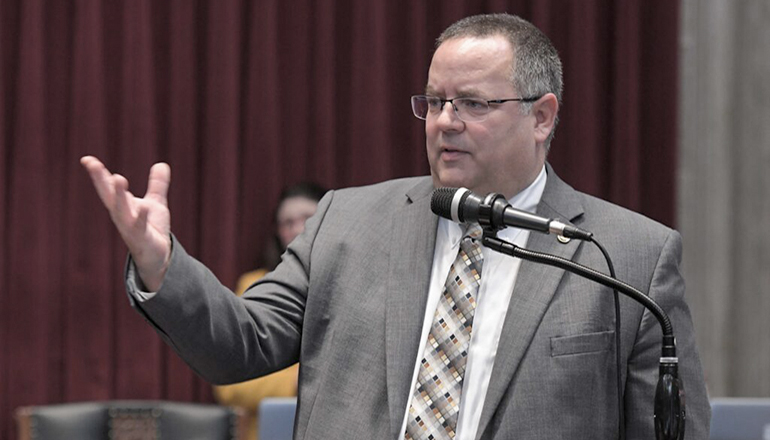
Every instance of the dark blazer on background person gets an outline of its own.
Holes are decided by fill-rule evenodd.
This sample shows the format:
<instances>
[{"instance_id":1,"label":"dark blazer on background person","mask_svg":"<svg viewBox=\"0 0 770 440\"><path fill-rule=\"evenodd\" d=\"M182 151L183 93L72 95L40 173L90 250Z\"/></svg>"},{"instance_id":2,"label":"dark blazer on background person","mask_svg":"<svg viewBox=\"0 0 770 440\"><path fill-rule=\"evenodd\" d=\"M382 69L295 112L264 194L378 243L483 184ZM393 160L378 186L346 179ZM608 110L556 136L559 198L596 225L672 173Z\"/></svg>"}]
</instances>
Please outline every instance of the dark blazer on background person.
<instances>
[{"instance_id":1,"label":"dark blazer on background person","mask_svg":"<svg viewBox=\"0 0 770 440\"><path fill-rule=\"evenodd\" d=\"M305 232L290 245L280 265L239 299L174 239L171 262L159 293L148 301L133 304L197 373L213 383L232 383L265 374L301 362L295 439L398 439L408 401L426 307L438 219L430 210L431 177L398 179L366 187L330 191L319 204L317 214L307 222ZM614 306L612 290L559 269L524 261L521 265L500 339L476 439L617 439L617 395L614 338ZM682 239L677 232L633 212L572 189L548 166L546 187L537 210L540 215L557 218L593 232L613 258L618 278L651 295L671 317L678 346L680 372L687 397L687 440L708 438L710 410L690 314L684 299L684 283L679 271ZM653 401L661 349L661 331L655 317L633 300L621 296L621 352L628 440L654 438ZM607 273L605 260L593 244L573 240L563 244L555 236L531 232L526 248L552 253ZM129 264L127 283L129 291L137 289L137 279Z\"/></svg>"}]
</instances>

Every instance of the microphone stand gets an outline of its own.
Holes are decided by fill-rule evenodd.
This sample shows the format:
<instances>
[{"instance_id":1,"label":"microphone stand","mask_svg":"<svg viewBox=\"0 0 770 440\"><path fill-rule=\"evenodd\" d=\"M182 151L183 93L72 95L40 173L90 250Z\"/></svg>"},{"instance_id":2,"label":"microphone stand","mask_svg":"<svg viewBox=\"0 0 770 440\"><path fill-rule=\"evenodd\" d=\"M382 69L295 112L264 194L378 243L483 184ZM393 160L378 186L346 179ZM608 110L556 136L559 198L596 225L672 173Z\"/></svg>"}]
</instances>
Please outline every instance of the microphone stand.
<instances>
[{"instance_id":1,"label":"microphone stand","mask_svg":"<svg viewBox=\"0 0 770 440\"><path fill-rule=\"evenodd\" d=\"M661 326L663 334L662 352L659 369L659 379L656 390L654 406L654 423L657 440L683 440L685 429L685 403L683 386L678 376L678 361L672 325L665 311L650 297L628 284L590 268L564 258L519 247L497 238L494 226L487 224L483 225L482 245L507 255L525 260L544 264L560 268L621 292L640 303L657 318Z\"/></svg>"}]
</instances>

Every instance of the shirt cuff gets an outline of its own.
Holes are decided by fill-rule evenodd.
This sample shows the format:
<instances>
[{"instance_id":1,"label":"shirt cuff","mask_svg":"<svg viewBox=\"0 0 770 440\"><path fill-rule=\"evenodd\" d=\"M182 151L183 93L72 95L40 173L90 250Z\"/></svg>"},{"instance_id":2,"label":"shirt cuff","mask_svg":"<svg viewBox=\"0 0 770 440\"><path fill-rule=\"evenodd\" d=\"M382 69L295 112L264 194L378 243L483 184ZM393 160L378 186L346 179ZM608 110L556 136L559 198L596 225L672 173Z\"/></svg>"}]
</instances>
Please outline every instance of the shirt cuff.
<instances>
[{"instance_id":1,"label":"shirt cuff","mask_svg":"<svg viewBox=\"0 0 770 440\"><path fill-rule=\"evenodd\" d=\"M138 271L130 254L129 254L126 268L125 281L128 294L135 300L140 303L150 300L158 293L156 292L148 292L141 279L138 274Z\"/></svg>"}]
</instances>

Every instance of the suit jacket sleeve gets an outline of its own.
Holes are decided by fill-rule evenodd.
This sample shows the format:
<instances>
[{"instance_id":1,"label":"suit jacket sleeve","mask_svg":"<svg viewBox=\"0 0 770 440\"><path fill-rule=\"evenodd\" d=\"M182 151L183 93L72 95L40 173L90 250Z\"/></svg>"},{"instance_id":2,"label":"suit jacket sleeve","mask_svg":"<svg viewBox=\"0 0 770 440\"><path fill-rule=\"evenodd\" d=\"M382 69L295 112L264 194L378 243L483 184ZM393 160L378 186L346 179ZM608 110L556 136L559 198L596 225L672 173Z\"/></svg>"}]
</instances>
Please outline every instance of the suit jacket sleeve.
<instances>
[{"instance_id":1,"label":"suit jacket sleeve","mask_svg":"<svg viewBox=\"0 0 770 440\"><path fill-rule=\"evenodd\" d=\"M309 280L310 256L315 236L333 196L331 191L319 204L316 215L307 222L305 232L290 245L276 271L263 278L240 298L218 281L214 274L201 263L189 255L178 241L172 236L172 254L169 267L161 288L152 299L139 303L133 299L132 291L137 290L136 277L132 272L130 262L127 277L127 287L132 304L192 369L203 378L215 384L223 384L239 382L270 373L292 365L299 360L300 340Z\"/></svg>"},{"instance_id":2,"label":"suit jacket sleeve","mask_svg":"<svg viewBox=\"0 0 770 440\"><path fill-rule=\"evenodd\" d=\"M649 287L649 294L666 312L671 320L677 343L677 354L679 358L679 374L682 381L686 397L686 439L706 439L709 434L710 408L704 385L704 379L695 343L695 334L690 313L684 299L685 285L679 269L682 249L681 236L673 229L669 234L659 256ZM657 319L650 311L645 311L641 319L635 342L628 360L627 377L625 393L627 436L628 440L635 439L650 438L651 432L654 396L657 382L662 333Z\"/></svg>"}]
</instances>

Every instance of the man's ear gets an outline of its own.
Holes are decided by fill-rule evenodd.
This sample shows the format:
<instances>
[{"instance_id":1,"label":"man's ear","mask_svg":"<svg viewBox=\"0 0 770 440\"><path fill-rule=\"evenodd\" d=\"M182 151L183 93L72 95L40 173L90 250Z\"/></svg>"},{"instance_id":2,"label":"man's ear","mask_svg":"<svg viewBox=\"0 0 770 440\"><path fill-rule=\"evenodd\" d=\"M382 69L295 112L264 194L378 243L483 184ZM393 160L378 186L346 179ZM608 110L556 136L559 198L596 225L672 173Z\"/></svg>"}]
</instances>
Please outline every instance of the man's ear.
<instances>
[{"instance_id":1,"label":"man's ear","mask_svg":"<svg viewBox=\"0 0 770 440\"><path fill-rule=\"evenodd\" d=\"M556 117L558 113L559 105L557 98L553 93L548 93L532 104L531 112L535 117L535 122L534 133L536 143L541 144L545 142L552 131L555 129Z\"/></svg>"}]
</instances>

